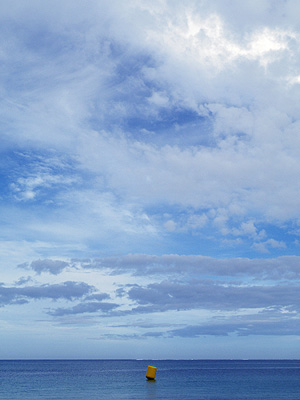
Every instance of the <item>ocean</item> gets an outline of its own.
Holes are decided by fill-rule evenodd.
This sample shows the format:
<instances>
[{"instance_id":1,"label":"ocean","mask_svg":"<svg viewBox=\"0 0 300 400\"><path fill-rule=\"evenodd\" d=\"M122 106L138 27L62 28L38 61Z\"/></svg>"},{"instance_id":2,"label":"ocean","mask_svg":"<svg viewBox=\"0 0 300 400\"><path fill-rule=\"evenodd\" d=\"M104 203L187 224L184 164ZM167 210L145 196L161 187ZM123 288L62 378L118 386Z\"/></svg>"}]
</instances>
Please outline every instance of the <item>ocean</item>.
<instances>
[{"instance_id":1,"label":"ocean","mask_svg":"<svg viewBox=\"0 0 300 400\"><path fill-rule=\"evenodd\" d=\"M39 399L72 400L193 400L290 400L300 400L300 360L236 360L232 361L226 360L90 360L51 360L11 361L0 361L0 400L35 400ZM156 381L148 381L145 376L149 364L157 367Z\"/></svg>"}]
</instances>

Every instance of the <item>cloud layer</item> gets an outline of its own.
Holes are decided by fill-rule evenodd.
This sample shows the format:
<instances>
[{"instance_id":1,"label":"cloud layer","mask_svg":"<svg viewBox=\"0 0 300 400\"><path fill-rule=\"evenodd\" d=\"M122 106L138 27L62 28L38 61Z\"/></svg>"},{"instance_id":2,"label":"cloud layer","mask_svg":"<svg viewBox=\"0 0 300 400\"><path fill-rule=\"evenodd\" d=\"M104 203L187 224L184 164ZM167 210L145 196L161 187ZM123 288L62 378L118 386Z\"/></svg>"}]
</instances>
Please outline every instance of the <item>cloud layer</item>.
<instances>
[{"instance_id":1,"label":"cloud layer","mask_svg":"<svg viewBox=\"0 0 300 400\"><path fill-rule=\"evenodd\" d=\"M78 324L82 317L89 316L89 322L97 323L98 319L127 321L127 329L133 324L140 330L141 337L154 336L171 338L180 337L195 337L203 335L218 336L236 334L240 336L257 335L299 335L299 261L298 257L283 257L271 260L249 259L220 259L198 256L188 256L168 255L160 257L140 254L115 258L115 257L92 260L86 259L82 260L56 261L48 259L35 261L28 265L19 266L36 273L36 277L49 273L55 276L78 273L92 274L97 285L93 286L83 282L65 282L55 285L27 286L27 280L18 283L26 286L19 288L2 288L3 304L22 304L34 299L42 298L72 300L71 305L53 307L43 311L63 325ZM121 279L119 285L115 282L107 294L100 291L101 277L110 275ZM169 314L176 312L182 320L181 327L174 329L177 324ZM143 319L134 323L135 317L149 316L154 322L146 324ZM167 319L167 323L159 323L160 316ZM115 337L115 333L109 333L105 337ZM64 267L58 273L57 264Z\"/></svg>"},{"instance_id":2,"label":"cloud layer","mask_svg":"<svg viewBox=\"0 0 300 400\"><path fill-rule=\"evenodd\" d=\"M177 338L203 336L284 335L297 335L299 274L300 196L298 183L300 171L299 155L300 35L298 20L299 4L293 0L282 1L172 0L88 1L47 1L28 0L25 5L14 0L0 5L1 119L0 171L1 275L1 306L16 309L27 306L29 321L46 319L51 326L96 326L101 319L105 338ZM152 328L146 329L145 318L151 318Z\"/></svg>"},{"instance_id":3,"label":"cloud layer","mask_svg":"<svg viewBox=\"0 0 300 400\"><path fill-rule=\"evenodd\" d=\"M6 177L5 213L25 212L32 222L20 227L29 236L41 235L44 240L60 243L61 221L68 227L71 242L84 241L89 248L93 246L95 232L99 232L99 244L106 239L100 233L105 229L112 237L120 232L127 237L126 245L134 246L136 234L140 236L144 249L146 236L178 234L185 237L206 232L222 244L231 246L246 255L245 246L250 246L253 254L287 252L293 251L298 235L299 192L296 183L299 173L298 148L298 43L300 39L293 17L294 2L284 2L276 6L267 0L261 5L244 5L220 2L175 2L171 5L167 2L130 1L125 7L121 2L91 2L88 10L81 1L75 7L68 2L40 5L32 0L26 7L7 8L2 4L2 18L6 21L3 35L10 47L2 45L3 80L2 121L7 128L3 132L3 155L9 161L11 173ZM235 10L236 18L229 17L228 10ZM16 30L13 21L20 21L20 27ZM40 215L34 210L37 203L40 208Z\"/></svg>"}]
</instances>

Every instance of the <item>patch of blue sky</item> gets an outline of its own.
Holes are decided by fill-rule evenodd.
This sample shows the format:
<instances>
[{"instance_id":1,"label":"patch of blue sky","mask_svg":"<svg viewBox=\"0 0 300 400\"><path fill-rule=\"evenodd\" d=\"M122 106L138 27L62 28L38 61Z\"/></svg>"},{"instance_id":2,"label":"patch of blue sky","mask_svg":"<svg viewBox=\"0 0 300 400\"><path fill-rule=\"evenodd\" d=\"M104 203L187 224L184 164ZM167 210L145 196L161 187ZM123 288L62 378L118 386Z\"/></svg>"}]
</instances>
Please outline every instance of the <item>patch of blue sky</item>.
<instances>
[{"instance_id":1,"label":"patch of blue sky","mask_svg":"<svg viewBox=\"0 0 300 400\"><path fill-rule=\"evenodd\" d=\"M161 82L150 80L144 75L144 68L154 68L157 62L151 55L142 53L132 54L123 46L117 43L109 42L109 56L112 62L111 76L106 79L105 86L109 92L111 108L103 109L102 100L96 96L94 100L94 112L87 122L91 128L97 130L105 129L111 132L122 129L132 139L157 145L197 146L202 145L211 147L215 145L214 139L211 134L211 118L204 117L194 110L178 104L172 97L167 86L163 86ZM158 95L158 102L153 100L153 96Z\"/></svg>"},{"instance_id":2,"label":"patch of blue sky","mask_svg":"<svg viewBox=\"0 0 300 400\"><path fill-rule=\"evenodd\" d=\"M10 40L14 39L15 43L20 45L24 54L27 52L39 54L44 58L50 59L53 57L58 57L62 55L67 51L74 51L77 43L75 32L71 32L67 30L61 31L56 31L54 26L44 21L33 19L29 24L27 20L24 24L19 19L17 23L15 20L9 19L11 20L1 21L1 32L4 37L9 36ZM80 37L79 31L77 37Z\"/></svg>"},{"instance_id":3,"label":"patch of blue sky","mask_svg":"<svg viewBox=\"0 0 300 400\"><path fill-rule=\"evenodd\" d=\"M217 234L216 229L210 224L206 224L205 227L198 226L191 226L189 219L193 216L202 216L205 210L200 214L185 211L176 207L162 205L159 207L147 208L147 214L157 220L158 224L164 227L165 231L163 235L164 241L167 245L167 252L171 254L177 254L181 255L188 254L200 254L206 256L222 257L224 254L224 246L221 242L222 236ZM226 251L228 256L233 257L236 251L233 247L228 247ZM163 255L165 250L164 245L159 254Z\"/></svg>"},{"instance_id":4,"label":"patch of blue sky","mask_svg":"<svg viewBox=\"0 0 300 400\"><path fill-rule=\"evenodd\" d=\"M2 164L2 172L5 177L1 184L2 186L1 191L10 197L10 201L18 201L23 200L44 202L46 199L53 198L56 192L71 186L80 184L86 180L78 178L78 172L74 160L51 151L44 151L37 152L26 150L24 151L12 151L8 152L3 156L6 161L5 165ZM48 201L46 202L49 206L52 203Z\"/></svg>"},{"instance_id":5,"label":"patch of blue sky","mask_svg":"<svg viewBox=\"0 0 300 400\"><path fill-rule=\"evenodd\" d=\"M133 94L114 94L114 101L119 102L121 109L124 104L125 113L117 115L112 115L109 113L104 116L102 114L98 116L94 114L88 121L91 128L98 130L102 128L108 129L112 132L120 129L131 139L160 146L167 145L183 147L195 146L216 147L215 138L211 135L212 125L211 119L201 116L193 110L176 106L164 107L155 108L149 105L149 99L151 95L151 90L142 88L140 91L136 90Z\"/></svg>"},{"instance_id":6,"label":"patch of blue sky","mask_svg":"<svg viewBox=\"0 0 300 400\"><path fill-rule=\"evenodd\" d=\"M128 118L124 123L124 127L135 139L160 146L167 145L178 146L183 148L191 146L200 146L211 147L215 145L215 141L211 134L211 123L207 118L199 116L194 110L176 108L162 108L155 116L144 117L140 115Z\"/></svg>"},{"instance_id":7,"label":"patch of blue sky","mask_svg":"<svg viewBox=\"0 0 300 400\"><path fill-rule=\"evenodd\" d=\"M74 161L69 158L65 155L60 154L54 151L35 151L27 149L23 151L13 151L8 154L8 156L12 161L15 165L15 172L17 176L23 173L30 173L50 171L50 170L54 173L69 172L74 169Z\"/></svg>"},{"instance_id":8,"label":"patch of blue sky","mask_svg":"<svg viewBox=\"0 0 300 400\"><path fill-rule=\"evenodd\" d=\"M53 64L56 57L63 53L63 49L57 45L57 40L53 40L48 39L49 45L43 38L46 34L40 36L33 33L29 36L27 29L22 30L19 27L15 33L15 41L13 50L10 58L7 63L3 66L2 70L4 73L2 76L2 81L3 87L8 89L11 92L20 90L30 89L31 92L40 87L41 84L46 83L44 80L45 76L44 72L46 67L50 75L53 75L53 71L49 70L49 63ZM52 43L51 48L50 47L50 43Z\"/></svg>"},{"instance_id":9,"label":"patch of blue sky","mask_svg":"<svg viewBox=\"0 0 300 400\"><path fill-rule=\"evenodd\" d=\"M295 223L295 221L285 221L285 224L277 224L263 223L259 225L259 229L263 229L266 233L266 239L261 242L266 244L265 250L261 257L265 258L274 257L279 257L282 255L300 255L300 232L298 223Z\"/></svg>"},{"instance_id":10,"label":"patch of blue sky","mask_svg":"<svg viewBox=\"0 0 300 400\"><path fill-rule=\"evenodd\" d=\"M155 251L155 254L162 255L168 253L171 244L169 238L165 238L152 235L143 235L125 234L122 232L106 232L106 239L100 239L96 237L90 238L88 242L84 242L86 249L85 254L89 254L91 258L103 257L120 256L124 254L151 254ZM77 256L82 259L83 251L78 251ZM73 257L76 257L76 248L75 251ZM68 250L73 253L73 248Z\"/></svg>"},{"instance_id":11,"label":"patch of blue sky","mask_svg":"<svg viewBox=\"0 0 300 400\"><path fill-rule=\"evenodd\" d=\"M288 234L288 225L283 226L262 222L253 222L254 231L249 231L243 229L243 221L237 219L227 220L227 227L228 233L225 235L220 235L219 237L224 247L232 248L231 256L236 257L261 258L268 258L277 257L281 255L292 255L298 252L300 249L297 243L297 235L293 234ZM248 216L250 225L255 219L251 220L251 215ZM217 232L215 232L213 236L217 237Z\"/></svg>"},{"instance_id":12,"label":"patch of blue sky","mask_svg":"<svg viewBox=\"0 0 300 400\"><path fill-rule=\"evenodd\" d=\"M157 60L153 56L150 52L142 51L138 52L134 52L129 48L127 46L113 40L109 40L109 54L111 58L113 58L116 63L115 69L114 70L115 74L114 78L112 82L115 84L120 84L125 81L130 77L139 78L143 77L145 84L145 88L150 86L154 87L154 83L146 80L143 73L144 68L155 68L158 64ZM156 88L160 87L158 84Z\"/></svg>"},{"instance_id":13,"label":"patch of blue sky","mask_svg":"<svg viewBox=\"0 0 300 400\"><path fill-rule=\"evenodd\" d=\"M170 253L179 254L199 254L219 258L227 258L244 257L252 259L257 258L264 259L299 254L300 248L299 232L293 233L291 225L290 234L286 233L289 231L288 227L278 227L273 225L257 224L258 232L264 231L264 236L260 236L255 237L250 234L235 233L239 229L240 225L236 223L235 226L230 220L228 223L228 234L222 234L210 220L205 226L192 229L186 227L180 226L180 221L188 221L189 215L184 213L178 214L171 214L171 210L166 208L164 214L168 214L168 218L164 218L166 227L168 219L174 223L174 231L164 233L168 239L168 244Z\"/></svg>"},{"instance_id":14,"label":"patch of blue sky","mask_svg":"<svg viewBox=\"0 0 300 400\"><path fill-rule=\"evenodd\" d=\"M218 240L210 234L208 228L205 232L196 234L179 232L170 234L170 239L168 245L168 253L171 254L185 255L186 254L200 254L204 256L212 256L216 258L220 258L233 257L235 253L234 249L227 248L224 253L224 246L221 245L219 240Z\"/></svg>"},{"instance_id":15,"label":"patch of blue sky","mask_svg":"<svg viewBox=\"0 0 300 400\"><path fill-rule=\"evenodd\" d=\"M151 68L155 66L156 62L152 56L148 53L133 53L124 46L112 40L107 39L107 41L103 41L99 44L100 48L100 53L96 60L100 63L102 58L106 57L110 59L110 63L109 66L111 75L107 77L106 88L113 89L111 96L117 101L121 101L138 104L141 99L151 95L153 89L158 86L152 81L146 79L143 72L144 68Z\"/></svg>"},{"instance_id":16,"label":"patch of blue sky","mask_svg":"<svg viewBox=\"0 0 300 400\"><path fill-rule=\"evenodd\" d=\"M201 254L216 257L230 257L267 258L276 257L282 255L292 255L300 251L300 244L298 239L300 232L291 224L289 228L287 225L281 226L269 223L257 222L249 216L248 224L242 219L236 217L227 219L225 226L221 229L215 224L213 218L209 217L210 209L188 209L178 206L174 206L166 204L161 204L153 207L147 207L146 211L148 215L157 220L160 225L166 228L165 235L168 239L170 251L179 254Z\"/></svg>"},{"instance_id":17,"label":"patch of blue sky","mask_svg":"<svg viewBox=\"0 0 300 400\"><path fill-rule=\"evenodd\" d=\"M2 198L7 195L8 191L8 186L11 182L12 176L13 171L16 165L15 160L11 157L9 153L5 151L1 152L0 163L0 194L1 198Z\"/></svg>"}]
</instances>

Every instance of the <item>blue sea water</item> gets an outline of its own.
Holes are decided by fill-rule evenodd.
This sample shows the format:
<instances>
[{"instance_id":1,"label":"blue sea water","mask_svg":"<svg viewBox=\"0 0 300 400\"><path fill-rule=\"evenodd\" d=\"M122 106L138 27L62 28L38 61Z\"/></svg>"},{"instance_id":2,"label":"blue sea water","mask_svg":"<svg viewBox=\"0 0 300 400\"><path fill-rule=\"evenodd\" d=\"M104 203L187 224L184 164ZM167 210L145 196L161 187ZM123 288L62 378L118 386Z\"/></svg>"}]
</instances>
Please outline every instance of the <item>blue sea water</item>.
<instances>
[{"instance_id":1,"label":"blue sea water","mask_svg":"<svg viewBox=\"0 0 300 400\"><path fill-rule=\"evenodd\" d=\"M181 400L282 400L300 400L300 360L228 361L202 360L154 360L53 360L33 361L0 361L0 400L35 400L39 399L72 400ZM155 365L157 368L156 381L147 381L145 376L148 365Z\"/></svg>"}]
</instances>

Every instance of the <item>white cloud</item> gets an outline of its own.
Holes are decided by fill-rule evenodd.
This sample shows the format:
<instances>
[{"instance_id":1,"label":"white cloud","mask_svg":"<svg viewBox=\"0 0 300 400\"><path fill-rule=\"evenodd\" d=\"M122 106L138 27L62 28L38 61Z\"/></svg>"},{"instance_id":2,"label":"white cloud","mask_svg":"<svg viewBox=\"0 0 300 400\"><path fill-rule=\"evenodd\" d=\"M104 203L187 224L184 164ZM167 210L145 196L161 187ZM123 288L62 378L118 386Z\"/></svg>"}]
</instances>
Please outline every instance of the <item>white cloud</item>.
<instances>
[{"instance_id":1,"label":"white cloud","mask_svg":"<svg viewBox=\"0 0 300 400\"><path fill-rule=\"evenodd\" d=\"M253 247L258 251L262 253L269 253L271 248L280 249L284 249L287 247L284 241L278 241L272 238L269 239L263 242L258 242L253 244Z\"/></svg>"},{"instance_id":2,"label":"white cloud","mask_svg":"<svg viewBox=\"0 0 300 400\"><path fill-rule=\"evenodd\" d=\"M64 185L69 186L77 181L77 178L67 177L63 175L52 175L48 173L41 173L35 176L23 177L17 179L16 182L11 184L11 190L15 193L15 197L19 200L33 200L37 196L40 189L50 188L53 186L60 185L60 186Z\"/></svg>"},{"instance_id":3,"label":"white cloud","mask_svg":"<svg viewBox=\"0 0 300 400\"><path fill-rule=\"evenodd\" d=\"M158 148L118 137L113 138L111 132L102 135L80 126L91 113L96 104L104 103L113 108L117 106L106 84L114 74L119 58L113 59L111 53L100 46L102 52L96 53L97 43L88 36L90 47L86 49L83 60L73 67L72 58L78 55L69 51L66 59L60 55L54 65L58 81L56 87L34 93L26 113L14 110L22 118L17 120L23 127L21 136L59 146L71 145L70 151L78 154L83 167L107 175L112 188L125 196L138 198L149 203L164 200L194 207L230 207L233 201L247 212L263 215L275 220L279 213L284 218L293 218L298 209L297 192L293 183L298 171L298 163L283 141L284 130L289 129L291 123L285 111L278 114L278 103L270 109L269 104L274 104L274 95L261 88L260 84L275 83L278 97L287 90L285 84L272 73L267 78L255 65L250 81L255 83L248 94L249 70L240 63L240 59L260 59L267 53L275 53L281 58L283 49L291 52L289 37L297 41L299 36L281 28L254 28L241 45L218 14L201 16L200 11L193 12L194 2L189 3L181 17L176 18L183 9L177 2L171 14L159 3L153 6L144 1L141 7L146 24L145 32L139 39L145 46L145 51L151 52L159 46L160 50L150 78L164 88L147 98L156 106L166 107L170 96L180 104L195 110L199 108L205 98L209 101L206 106L213 115L213 132L218 136L216 149L199 148L184 150L169 146ZM37 180L50 178L39 176L18 179L16 190L23 186L23 199L31 199L36 196ZM120 36L126 28L122 25L111 33L113 40L132 40L134 33L140 32L141 26L133 27L125 38ZM140 9L132 7L125 13L129 21L141 13ZM89 56L97 54L104 63L101 68L89 62ZM268 160L262 155L271 140L274 147L274 155L270 151ZM54 81L53 64L50 71L45 68L44 74L50 82ZM54 29L58 29L66 23L72 27L71 19L61 21ZM119 19L119 14L112 14L109 4L105 3L111 18ZM44 117L52 121L50 129L41 122ZM86 31L95 33L96 26L88 25ZM284 185L286 189L283 196L276 190ZM136 42L132 41L133 50L141 51ZM149 78L145 70L139 79ZM281 76L285 76L284 65L280 69ZM92 16L86 10L82 18ZM161 20L170 21L165 26L161 25ZM125 113L137 106L134 102ZM232 65L238 73L231 75ZM234 106L227 106L226 101L234 102ZM90 10L98 10L95 2ZM78 37L78 45L82 43L83 37ZM211 76L212 66L218 67ZM290 148L295 139L290 136ZM228 75L222 75L220 69L225 70ZM242 99L248 106L239 105ZM218 101L225 96L225 104ZM96 22L91 17L90 24ZM34 119L36 126L30 124ZM216 102L210 102L213 97Z\"/></svg>"},{"instance_id":4,"label":"white cloud","mask_svg":"<svg viewBox=\"0 0 300 400\"><path fill-rule=\"evenodd\" d=\"M174 232L176 229L176 224L173 220L169 220L164 223L164 227L165 227L167 231L172 232Z\"/></svg>"},{"instance_id":5,"label":"white cloud","mask_svg":"<svg viewBox=\"0 0 300 400\"><path fill-rule=\"evenodd\" d=\"M35 276L41 285L54 284L70 275L91 284L95 279L99 290L108 282L112 301L105 305L94 298L68 306L64 303L58 306L61 324L68 323L90 324L93 318L75 318L82 312L113 311L118 322L114 304L120 304L118 312L132 309L134 301L123 296L122 291L151 294L157 293L171 302L191 292L197 297L197 285L185 282L183 287L173 282L172 294L160 283L174 274L188 281L200 274L224 281L216 284L222 293L247 293L249 302L255 306L255 291L249 285L256 281L298 279L298 257L271 258L274 254L298 254L298 243L300 194L298 185L300 170L299 155L300 135L299 87L300 37L298 18L300 7L296 1L251 0L184 1L136 0L122 1L90 0L88 8L85 2L29 0L25 3L13 0L0 5L1 33L1 159L1 240L3 281L29 283L31 278L17 277L16 265L24 263L42 274ZM187 323L187 329L176 333L182 336L204 332L234 332L237 320L214 325L204 317L201 327ZM249 332L269 332L257 316L262 309L255 315L257 330L249 329L249 320L237 322ZM99 261L86 261L86 267L79 261L66 267L67 257L99 257ZM242 291L227 288L242 277L244 286ZM152 321L160 323L162 318L159 308ZM115 274L116 287L106 273ZM175 312L171 308L168 313L170 322ZM268 293L264 286L256 292ZM289 321L290 333L295 326ZM171 331L166 326L163 335ZM270 258L255 259L257 255Z\"/></svg>"},{"instance_id":6,"label":"white cloud","mask_svg":"<svg viewBox=\"0 0 300 400\"><path fill-rule=\"evenodd\" d=\"M155 93L152 93L151 97L149 97L148 101L153 104L159 107L165 107L169 105L169 100L167 96L163 93L157 92L153 92Z\"/></svg>"}]
</instances>

